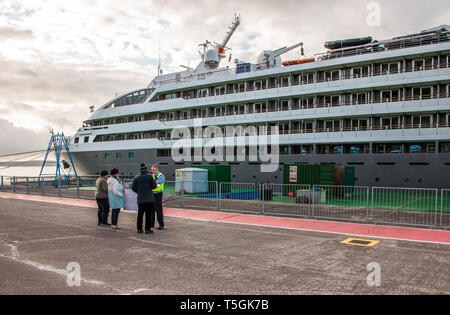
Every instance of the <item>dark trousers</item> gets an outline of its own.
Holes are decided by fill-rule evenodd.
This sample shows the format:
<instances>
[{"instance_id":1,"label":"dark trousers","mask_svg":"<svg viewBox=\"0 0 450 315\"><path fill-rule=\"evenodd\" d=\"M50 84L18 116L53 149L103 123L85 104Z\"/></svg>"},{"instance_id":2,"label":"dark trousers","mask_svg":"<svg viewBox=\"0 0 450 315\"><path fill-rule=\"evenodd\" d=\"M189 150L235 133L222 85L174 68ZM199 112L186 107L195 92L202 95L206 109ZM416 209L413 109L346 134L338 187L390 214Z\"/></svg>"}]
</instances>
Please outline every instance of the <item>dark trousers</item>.
<instances>
[{"instance_id":1,"label":"dark trousers","mask_svg":"<svg viewBox=\"0 0 450 315\"><path fill-rule=\"evenodd\" d=\"M155 210L158 223L160 227L164 227L163 212L162 204L163 198L163 192L154 194L155 204L154 211L152 212L151 219L151 226L154 227L155 223Z\"/></svg>"},{"instance_id":2,"label":"dark trousers","mask_svg":"<svg viewBox=\"0 0 450 315\"><path fill-rule=\"evenodd\" d=\"M111 224L116 226L118 222L119 212L120 214L120 209L112 209L111 220Z\"/></svg>"},{"instance_id":3,"label":"dark trousers","mask_svg":"<svg viewBox=\"0 0 450 315\"><path fill-rule=\"evenodd\" d=\"M137 225L137 229L138 231L142 231L143 219L144 213L145 215L145 230L147 231L151 230L151 216L154 211L154 204L153 202L151 203L138 203L138 210Z\"/></svg>"},{"instance_id":4,"label":"dark trousers","mask_svg":"<svg viewBox=\"0 0 450 315\"><path fill-rule=\"evenodd\" d=\"M98 207L98 224L107 224L109 213L109 203L108 198L97 198L96 200Z\"/></svg>"}]
</instances>

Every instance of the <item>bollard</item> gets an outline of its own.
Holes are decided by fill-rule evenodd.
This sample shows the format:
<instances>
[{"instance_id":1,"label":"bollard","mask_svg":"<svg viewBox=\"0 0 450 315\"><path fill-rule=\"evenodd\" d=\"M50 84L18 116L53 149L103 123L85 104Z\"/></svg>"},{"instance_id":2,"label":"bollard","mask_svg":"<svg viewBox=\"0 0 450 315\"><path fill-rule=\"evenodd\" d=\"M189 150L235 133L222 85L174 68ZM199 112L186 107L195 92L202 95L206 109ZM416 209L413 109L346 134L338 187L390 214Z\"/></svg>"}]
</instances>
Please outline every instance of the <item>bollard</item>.
<instances>
[{"instance_id":1,"label":"bollard","mask_svg":"<svg viewBox=\"0 0 450 315\"><path fill-rule=\"evenodd\" d=\"M218 210L220 211L222 208L222 185L224 185L223 181L222 183L219 184L219 188L218 203Z\"/></svg>"},{"instance_id":2,"label":"bollard","mask_svg":"<svg viewBox=\"0 0 450 315\"><path fill-rule=\"evenodd\" d=\"M265 215L265 205L266 193L265 195L266 188L266 184L259 184L258 183L257 188L260 194L262 193L262 198L258 198L260 199L260 211L261 215Z\"/></svg>"},{"instance_id":3,"label":"bollard","mask_svg":"<svg viewBox=\"0 0 450 315\"><path fill-rule=\"evenodd\" d=\"M80 191L80 182L78 176L77 179L77 198L79 199L81 198Z\"/></svg>"},{"instance_id":4,"label":"bollard","mask_svg":"<svg viewBox=\"0 0 450 315\"><path fill-rule=\"evenodd\" d=\"M184 207L184 181L181 181L180 189L181 199L182 206Z\"/></svg>"},{"instance_id":5,"label":"bollard","mask_svg":"<svg viewBox=\"0 0 450 315\"><path fill-rule=\"evenodd\" d=\"M368 186L367 189L367 212L366 221L368 224L369 220L369 210L370 204L369 206L370 194L370 190Z\"/></svg>"},{"instance_id":6,"label":"bollard","mask_svg":"<svg viewBox=\"0 0 450 315\"><path fill-rule=\"evenodd\" d=\"M374 205L374 187L372 187L371 193L372 191L371 198L371 221L373 221L373 217Z\"/></svg>"},{"instance_id":7,"label":"bollard","mask_svg":"<svg viewBox=\"0 0 450 315\"><path fill-rule=\"evenodd\" d=\"M61 185L61 176L58 176L58 184L57 182L58 186L58 196L60 197L62 196Z\"/></svg>"},{"instance_id":8,"label":"bollard","mask_svg":"<svg viewBox=\"0 0 450 315\"><path fill-rule=\"evenodd\" d=\"M41 187L42 192L42 196L45 196L45 179L43 178L41 178L42 182Z\"/></svg>"}]
</instances>

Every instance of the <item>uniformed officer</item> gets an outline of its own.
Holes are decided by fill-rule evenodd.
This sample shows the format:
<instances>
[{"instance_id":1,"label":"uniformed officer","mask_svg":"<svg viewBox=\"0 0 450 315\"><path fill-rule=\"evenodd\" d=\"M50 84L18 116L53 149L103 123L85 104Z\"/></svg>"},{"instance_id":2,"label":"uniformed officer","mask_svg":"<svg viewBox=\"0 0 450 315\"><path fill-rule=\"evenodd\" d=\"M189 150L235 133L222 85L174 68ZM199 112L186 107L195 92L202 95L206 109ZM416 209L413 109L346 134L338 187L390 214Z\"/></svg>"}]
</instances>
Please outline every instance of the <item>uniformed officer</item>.
<instances>
[{"instance_id":1,"label":"uniformed officer","mask_svg":"<svg viewBox=\"0 0 450 315\"><path fill-rule=\"evenodd\" d=\"M157 185L157 186L153 191L155 202L155 207L157 219L159 225L158 230L163 230L164 228L163 211L162 204L164 188L165 178L163 174L159 171L158 166L159 165L152 165L151 169L152 171L153 177ZM154 211L151 217L151 223L152 227L154 227L155 219Z\"/></svg>"}]
</instances>

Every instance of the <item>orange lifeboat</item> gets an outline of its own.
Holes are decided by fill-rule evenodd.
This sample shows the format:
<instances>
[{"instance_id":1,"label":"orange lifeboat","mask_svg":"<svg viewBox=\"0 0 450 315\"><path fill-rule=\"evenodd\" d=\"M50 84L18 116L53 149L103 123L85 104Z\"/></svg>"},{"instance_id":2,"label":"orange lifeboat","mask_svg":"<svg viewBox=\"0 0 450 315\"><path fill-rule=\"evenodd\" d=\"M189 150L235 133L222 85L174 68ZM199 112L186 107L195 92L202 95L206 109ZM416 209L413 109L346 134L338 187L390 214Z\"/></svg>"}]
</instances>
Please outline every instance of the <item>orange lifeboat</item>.
<instances>
[{"instance_id":1,"label":"orange lifeboat","mask_svg":"<svg viewBox=\"0 0 450 315\"><path fill-rule=\"evenodd\" d=\"M315 62L315 59L313 58L306 58L304 59L293 60L289 60L282 62L283 67L284 66L289 66L293 65L302 64L306 63Z\"/></svg>"}]
</instances>

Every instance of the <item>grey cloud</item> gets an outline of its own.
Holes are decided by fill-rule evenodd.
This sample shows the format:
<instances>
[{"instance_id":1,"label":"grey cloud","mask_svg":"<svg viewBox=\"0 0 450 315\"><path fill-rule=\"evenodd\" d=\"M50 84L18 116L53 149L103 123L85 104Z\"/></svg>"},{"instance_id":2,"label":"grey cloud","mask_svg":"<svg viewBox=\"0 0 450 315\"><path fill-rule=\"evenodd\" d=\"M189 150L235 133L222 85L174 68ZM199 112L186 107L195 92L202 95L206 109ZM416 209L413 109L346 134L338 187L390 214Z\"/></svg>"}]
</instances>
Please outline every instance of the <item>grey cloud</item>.
<instances>
[{"instance_id":1,"label":"grey cloud","mask_svg":"<svg viewBox=\"0 0 450 315\"><path fill-rule=\"evenodd\" d=\"M170 26L170 22L166 20L162 19L160 19L156 22L162 26L166 27Z\"/></svg>"},{"instance_id":2,"label":"grey cloud","mask_svg":"<svg viewBox=\"0 0 450 315\"><path fill-rule=\"evenodd\" d=\"M92 64L83 66L70 64L58 63L46 59L36 60L32 63L6 60L0 54L0 82L8 82L8 86L0 85L1 104L8 107L2 110L2 116L11 113L21 113L39 118L46 122L44 128L57 128L69 134L76 130L89 113L89 106L93 105L97 108L112 99L116 92L136 89L147 86L151 79L148 75L148 68L142 67L142 70L114 70L113 65L105 66ZM38 109L34 104L41 104Z\"/></svg>"},{"instance_id":3,"label":"grey cloud","mask_svg":"<svg viewBox=\"0 0 450 315\"><path fill-rule=\"evenodd\" d=\"M30 30L26 30L18 29L10 27L0 27L0 40L5 39L29 39L33 37L33 32Z\"/></svg>"},{"instance_id":4,"label":"grey cloud","mask_svg":"<svg viewBox=\"0 0 450 315\"><path fill-rule=\"evenodd\" d=\"M45 149L48 144L49 139L50 135L47 131L36 132L28 129L15 126L11 123L3 119L0 119L0 130L2 130L2 137L0 137L0 154L6 154L24 152Z\"/></svg>"}]
</instances>

